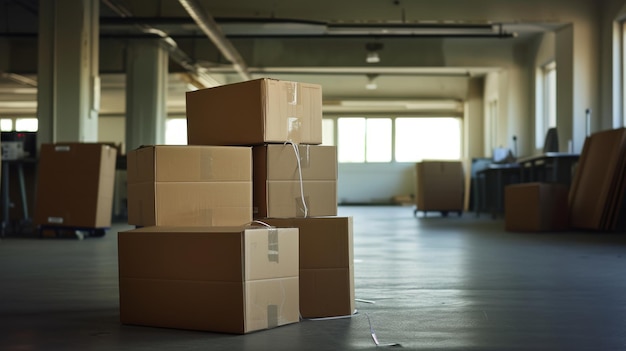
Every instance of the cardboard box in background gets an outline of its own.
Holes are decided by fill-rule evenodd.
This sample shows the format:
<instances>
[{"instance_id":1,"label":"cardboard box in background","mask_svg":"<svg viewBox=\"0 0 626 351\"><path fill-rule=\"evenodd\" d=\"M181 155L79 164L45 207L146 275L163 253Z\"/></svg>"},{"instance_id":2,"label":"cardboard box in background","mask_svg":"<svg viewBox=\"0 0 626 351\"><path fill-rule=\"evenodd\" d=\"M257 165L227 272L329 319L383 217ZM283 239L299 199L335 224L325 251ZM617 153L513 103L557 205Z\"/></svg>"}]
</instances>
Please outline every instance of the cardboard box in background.
<instances>
[{"instance_id":1,"label":"cardboard box in background","mask_svg":"<svg viewBox=\"0 0 626 351\"><path fill-rule=\"evenodd\" d=\"M294 227L299 229L300 289L300 314L305 318L344 316L353 314L355 309L353 254L353 222L352 217L311 217L307 218L290 218L284 219L268 218L261 220L275 227Z\"/></svg>"},{"instance_id":2,"label":"cardboard box in background","mask_svg":"<svg viewBox=\"0 0 626 351\"><path fill-rule=\"evenodd\" d=\"M261 145L265 143L281 143L289 141L305 144L322 144L322 96L321 85L283 81L265 78L193 91L186 93L186 107L188 138L188 145Z\"/></svg>"},{"instance_id":3,"label":"cardboard box in background","mask_svg":"<svg viewBox=\"0 0 626 351\"><path fill-rule=\"evenodd\" d=\"M247 228L239 227L145 227L118 233L120 317L122 323L138 325L241 334L275 327L299 321L298 248L298 228L269 229L264 227Z\"/></svg>"},{"instance_id":4,"label":"cardboard box in background","mask_svg":"<svg viewBox=\"0 0 626 351\"><path fill-rule=\"evenodd\" d=\"M303 194L307 210L307 216L333 216L337 214L337 155L335 146L307 145L301 145L297 147L300 158L299 164L293 145L274 144L253 147L253 194L254 218L264 218L268 217L277 218L305 217L303 201ZM298 167L300 167L302 175L302 188L300 181L300 175Z\"/></svg>"},{"instance_id":5,"label":"cardboard box in background","mask_svg":"<svg viewBox=\"0 0 626 351\"><path fill-rule=\"evenodd\" d=\"M561 184L532 182L534 183L524 183L509 185L505 187L505 230L510 231L525 231L529 232L548 231L556 231L567 230L569 226L568 211L568 186Z\"/></svg>"},{"instance_id":6,"label":"cardboard box in background","mask_svg":"<svg viewBox=\"0 0 626 351\"><path fill-rule=\"evenodd\" d=\"M222 226L243 225L252 221L252 152L250 147L220 146L184 146L160 145L139 148L128 153L127 160L128 224L140 226L167 225L190 226Z\"/></svg>"},{"instance_id":7,"label":"cardboard box in background","mask_svg":"<svg viewBox=\"0 0 626 351\"><path fill-rule=\"evenodd\" d=\"M117 153L116 149L104 144L96 143L58 143L54 144L42 144L39 159L34 219L35 225L47 225L63 227L105 228L111 226L116 157Z\"/></svg>"},{"instance_id":8,"label":"cardboard box in background","mask_svg":"<svg viewBox=\"0 0 626 351\"><path fill-rule=\"evenodd\" d=\"M416 205L418 211L463 211L464 207L464 180L462 161L423 161L416 163Z\"/></svg>"}]
</instances>

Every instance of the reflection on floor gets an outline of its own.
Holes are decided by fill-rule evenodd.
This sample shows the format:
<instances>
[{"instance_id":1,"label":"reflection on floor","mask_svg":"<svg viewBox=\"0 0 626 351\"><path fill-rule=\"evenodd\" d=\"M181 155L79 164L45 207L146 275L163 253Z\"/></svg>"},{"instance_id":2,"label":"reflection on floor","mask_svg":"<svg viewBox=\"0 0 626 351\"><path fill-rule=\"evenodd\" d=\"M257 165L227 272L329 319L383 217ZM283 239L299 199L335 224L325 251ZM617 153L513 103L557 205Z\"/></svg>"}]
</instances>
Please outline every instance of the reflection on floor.
<instances>
[{"instance_id":1,"label":"reflection on floor","mask_svg":"<svg viewBox=\"0 0 626 351\"><path fill-rule=\"evenodd\" d=\"M376 349L369 323L382 344L399 343L405 349L474 350L605 350L626 349L626 235L583 232L528 234L504 232L502 220L483 215L413 217L412 207L339 207L339 216L354 216L355 285L358 313L349 320L307 321L247 335L232 335L120 325L118 312L117 231L131 228L123 223L117 224L102 238L68 239L3 238L0 243L0 350L323 350Z\"/></svg>"}]
</instances>

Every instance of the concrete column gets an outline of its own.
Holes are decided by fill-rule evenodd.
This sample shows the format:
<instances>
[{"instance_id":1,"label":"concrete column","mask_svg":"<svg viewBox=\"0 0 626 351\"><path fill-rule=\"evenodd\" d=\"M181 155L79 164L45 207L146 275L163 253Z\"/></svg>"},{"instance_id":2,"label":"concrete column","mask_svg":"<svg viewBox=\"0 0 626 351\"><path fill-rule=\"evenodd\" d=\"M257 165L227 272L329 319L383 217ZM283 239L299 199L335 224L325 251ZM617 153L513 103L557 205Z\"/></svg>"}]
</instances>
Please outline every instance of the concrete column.
<instances>
[{"instance_id":1,"label":"concrete column","mask_svg":"<svg viewBox=\"0 0 626 351\"><path fill-rule=\"evenodd\" d=\"M129 46L127 53L126 107L126 153L142 145L163 144L165 137L165 128L167 92L168 62L168 52L160 45L158 40L144 40L132 42Z\"/></svg>"},{"instance_id":2,"label":"concrete column","mask_svg":"<svg viewBox=\"0 0 626 351\"><path fill-rule=\"evenodd\" d=\"M38 143L70 141L78 141L82 142L97 141L97 134L100 86L98 70L99 28L99 10L100 2L96 0L39 0L38 97L38 118L39 122Z\"/></svg>"}]
</instances>

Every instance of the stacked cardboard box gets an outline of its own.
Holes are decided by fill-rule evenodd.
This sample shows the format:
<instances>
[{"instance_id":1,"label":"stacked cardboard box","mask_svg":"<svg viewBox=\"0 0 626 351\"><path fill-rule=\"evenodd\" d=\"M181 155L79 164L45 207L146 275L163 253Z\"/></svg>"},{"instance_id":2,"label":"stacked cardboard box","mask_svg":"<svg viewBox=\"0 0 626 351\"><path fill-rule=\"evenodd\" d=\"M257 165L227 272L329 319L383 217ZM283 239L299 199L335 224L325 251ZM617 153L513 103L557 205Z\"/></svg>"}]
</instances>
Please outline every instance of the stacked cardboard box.
<instances>
[{"instance_id":1,"label":"stacked cardboard box","mask_svg":"<svg viewBox=\"0 0 626 351\"><path fill-rule=\"evenodd\" d=\"M137 226L237 226L250 222L252 218L252 161L251 147L199 146L180 146L160 145L139 148L128 153L127 159L128 207L128 223Z\"/></svg>"},{"instance_id":2,"label":"stacked cardboard box","mask_svg":"<svg viewBox=\"0 0 626 351\"><path fill-rule=\"evenodd\" d=\"M350 315L354 309L354 291L352 257L352 218L337 217L337 147L320 145L322 141L321 87L317 85L268 79L256 80L187 93L188 144L193 145L226 145L249 146L253 147L253 217L257 220L279 227L297 227L300 234L300 313L304 318L341 316Z\"/></svg>"},{"instance_id":3,"label":"stacked cardboard box","mask_svg":"<svg viewBox=\"0 0 626 351\"><path fill-rule=\"evenodd\" d=\"M120 318L122 323L129 324L243 334L299 321L298 268L298 229L280 229L229 227L161 227L155 226L142 228L120 233L119 240L120 300Z\"/></svg>"},{"instance_id":4,"label":"stacked cardboard box","mask_svg":"<svg viewBox=\"0 0 626 351\"><path fill-rule=\"evenodd\" d=\"M123 323L235 333L245 333L299 321L303 286L316 285L319 291L324 291L324 283L319 277L332 278L327 285L341 286L326 291L329 297L307 305L319 308L327 305L332 298L340 298L347 308L326 310L324 314L348 314L353 310L352 237L352 218L333 217L337 214L336 194L337 166L335 147L321 145L321 88L317 85L262 79L187 93L188 146L151 146L132 151L128 156L129 223L144 227L119 234L121 319ZM331 258L321 250L297 245L300 240L310 241L333 232L336 240L324 239L324 242L344 241ZM318 260L330 259L326 266L305 268L329 270L303 279L299 266L303 261L300 257L317 253L321 255ZM271 217L295 220L251 228L252 218L262 221ZM254 244L255 231L261 231L264 242ZM318 216L330 216L323 226L316 226ZM221 236L239 240L226 243Z\"/></svg>"}]
</instances>

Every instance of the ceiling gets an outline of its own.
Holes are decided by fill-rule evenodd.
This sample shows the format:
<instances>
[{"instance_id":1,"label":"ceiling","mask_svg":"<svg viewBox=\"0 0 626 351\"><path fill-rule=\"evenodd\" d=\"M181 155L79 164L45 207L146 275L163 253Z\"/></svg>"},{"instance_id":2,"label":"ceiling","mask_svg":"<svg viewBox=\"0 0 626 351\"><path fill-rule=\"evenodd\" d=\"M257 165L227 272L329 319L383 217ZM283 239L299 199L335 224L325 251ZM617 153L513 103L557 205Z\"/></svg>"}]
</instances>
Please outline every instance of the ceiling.
<instances>
[{"instance_id":1,"label":"ceiling","mask_svg":"<svg viewBox=\"0 0 626 351\"><path fill-rule=\"evenodd\" d=\"M395 100L406 101L465 100L468 80L502 68L501 61L489 59L488 53L506 51L540 33L563 25L557 21L520 20L533 8L528 8L516 15L505 3L519 4L523 1L481 0L347 0L289 1L267 0L192 1L162 0L101 0L100 5L100 66L102 81L102 115L122 114L124 106L124 47L137 40L158 39L170 51L168 109L172 113L184 113L184 92L193 88L189 83L191 77L207 86L263 77L322 84L326 109L336 108L342 100L378 101ZM36 107L36 59L39 0L0 0L0 40L10 47L12 53L9 59L0 60L0 114L23 113ZM366 63L366 56L372 47L376 47L380 58L378 63ZM372 80L376 83L376 89L366 89L366 84Z\"/></svg>"}]
</instances>

